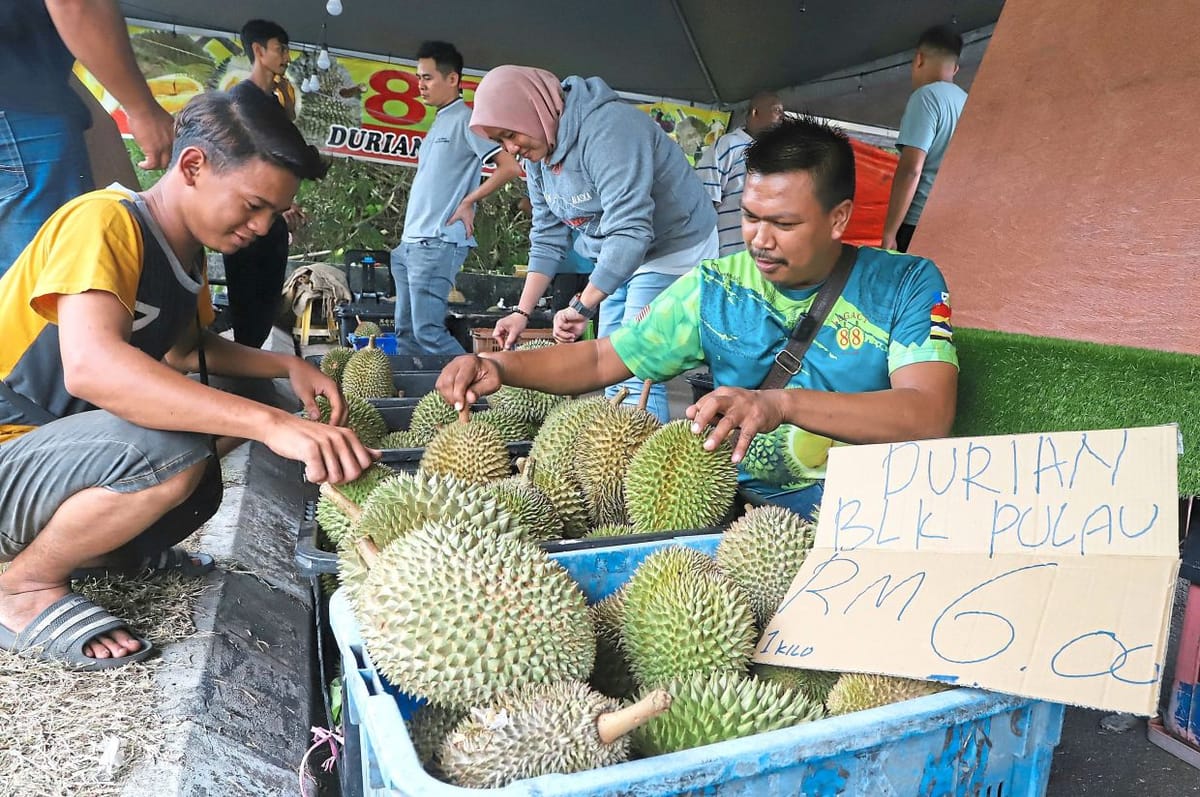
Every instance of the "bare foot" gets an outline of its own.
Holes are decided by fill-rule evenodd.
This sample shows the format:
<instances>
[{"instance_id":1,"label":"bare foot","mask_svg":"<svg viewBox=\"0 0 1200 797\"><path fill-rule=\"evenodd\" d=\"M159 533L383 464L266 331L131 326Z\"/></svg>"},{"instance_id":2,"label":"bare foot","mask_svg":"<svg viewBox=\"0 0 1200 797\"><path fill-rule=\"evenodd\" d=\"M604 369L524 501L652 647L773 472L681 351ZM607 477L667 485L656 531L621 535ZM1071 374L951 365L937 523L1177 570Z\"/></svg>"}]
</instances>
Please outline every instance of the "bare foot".
<instances>
[{"instance_id":1,"label":"bare foot","mask_svg":"<svg viewBox=\"0 0 1200 797\"><path fill-rule=\"evenodd\" d=\"M12 591L0 584L0 623L14 633L19 633L48 606L69 594L70 590L66 585L19 591ZM127 629L120 629L93 637L83 648L85 655L98 659L118 658L138 652L142 647L141 642L132 636Z\"/></svg>"}]
</instances>

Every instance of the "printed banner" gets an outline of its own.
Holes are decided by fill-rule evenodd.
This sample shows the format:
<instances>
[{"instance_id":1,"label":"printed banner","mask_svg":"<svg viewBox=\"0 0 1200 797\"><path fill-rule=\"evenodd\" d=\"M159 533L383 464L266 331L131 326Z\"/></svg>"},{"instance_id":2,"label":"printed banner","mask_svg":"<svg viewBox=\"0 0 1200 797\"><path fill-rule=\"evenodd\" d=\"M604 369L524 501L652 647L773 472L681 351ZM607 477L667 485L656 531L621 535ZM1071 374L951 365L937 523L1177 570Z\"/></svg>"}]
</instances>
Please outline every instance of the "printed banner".
<instances>
[{"instance_id":1,"label":"printed banner","mask_svg":"<svg viewBox=\"0 0 1200 797\"><path fill-rule=\"evenodd\" d=\"M316 51L293 49L287 75L296 93L297 125L307 139L326 155L414 166L421 143L436 113L420 99L414 66L367 58L330 55L330 68L319 70ZM135 55L157 101L173 115L197 94L210 89L226 90L250 76L250 65L237 34L185 33L130 24L129 31ZM701 151L723 133L730 114L668 102L636 106L646 111L684 150L693 164ZM74 71L112 116L124 135L130 135L127 120L117 101L78 63ZM462 78L464 100L470 105L481 76L465 74ZM301 92L301 86L315 74L319 88L313 92Z\"/></svg>"}]
</instances>

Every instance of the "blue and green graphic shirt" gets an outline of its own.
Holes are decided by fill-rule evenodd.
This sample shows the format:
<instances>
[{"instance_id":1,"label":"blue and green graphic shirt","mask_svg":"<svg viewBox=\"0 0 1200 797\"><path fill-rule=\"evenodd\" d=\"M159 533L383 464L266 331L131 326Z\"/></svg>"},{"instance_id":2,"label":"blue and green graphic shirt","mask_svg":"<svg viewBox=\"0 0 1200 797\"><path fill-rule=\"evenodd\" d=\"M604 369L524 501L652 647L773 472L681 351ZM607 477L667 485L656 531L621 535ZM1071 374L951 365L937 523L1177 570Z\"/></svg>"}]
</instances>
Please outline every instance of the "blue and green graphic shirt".
<instances>
[{"instance_id":1,"label":"blue and green graphic shirt","mask_svg":"<svg viewBox=\"0 0 1200 797\"><path fill-rule=\"evenodd\" d=\"M715 385L755 389L761 384L801 313L808 311L820 286L797 290L779 289L763 277L747 251L702 263L657 297L640 319L616 331L610 339L619 357L639 379L666 380L707 363ZM849 394L889 389L891 372L921 361L958 364L952 340L950 301L945 281L935 264L925 258L860 247L849 281L806 354L802 368L787 386ZM741 478L786 490L799 489L824 478L829 446L835 441L786 424L773 432L757 436L741 466Z\"/></svg>"}]
</instances>

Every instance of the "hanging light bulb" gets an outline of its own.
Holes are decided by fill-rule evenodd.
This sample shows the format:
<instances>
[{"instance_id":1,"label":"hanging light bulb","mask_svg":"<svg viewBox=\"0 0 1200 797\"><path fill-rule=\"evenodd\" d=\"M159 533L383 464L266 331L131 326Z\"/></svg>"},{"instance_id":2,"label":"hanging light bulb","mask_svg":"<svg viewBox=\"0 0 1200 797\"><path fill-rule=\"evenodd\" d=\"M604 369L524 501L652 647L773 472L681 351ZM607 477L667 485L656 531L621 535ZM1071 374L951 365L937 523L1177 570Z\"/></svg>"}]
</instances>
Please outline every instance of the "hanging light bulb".
<instances>
[{"instance_id":1,"label":"hanging light bulb","mask_svg":"<svg viewBox=\"0 0 1200 797\"><path fill-rule=\"evenodd\" d=\"M343 10L343 6L341 0L328 0L326 7L327 13L333 16L337 16L341 14Z\"/></svg>"},{"instance_id":2,"label":"hanging light bulb","mask_svg":"<svg viewBox=\"0 0 1200 797\"><path fill-rule=\"evenodd\" d=\"M322 48L317 59L317 65L319 69L326 70L330 68L331 64L330 56L327 49Z\"/></svg>"},{"instance_id":3,"label":"hanging light bulb","mask_svg":"<svg viewBox=\"0 0 1200 797\"><path fill-rule=\"evenodd\" d=\"M313 74L306 78L302 85L302 90L306 93L313 93L319 90L319 83L317 75Z\"/></svg>"}]
</instances>

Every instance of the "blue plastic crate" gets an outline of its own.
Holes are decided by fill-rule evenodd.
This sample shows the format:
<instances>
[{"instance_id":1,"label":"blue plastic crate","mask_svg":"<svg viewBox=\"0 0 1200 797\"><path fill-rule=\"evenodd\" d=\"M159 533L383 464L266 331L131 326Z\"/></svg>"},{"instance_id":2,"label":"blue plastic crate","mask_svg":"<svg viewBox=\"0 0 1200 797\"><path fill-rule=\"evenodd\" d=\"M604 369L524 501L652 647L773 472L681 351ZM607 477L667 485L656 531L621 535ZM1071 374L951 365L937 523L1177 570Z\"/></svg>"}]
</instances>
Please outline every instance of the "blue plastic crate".
<instances>
[{"instance_id":1,"label":"blue plastic crate","mask_svg":"<svg viewBox=\"0 0 1200 797\"><path fill-rule=\"evenodd\" d=\"M748 797L869 797L882 796L1037 797L1044 794L1063 720L1063 705L970 689L957 689L901 703L684 751L568 775L549 775L517 782L499 790L470 790L448 785L424 773L403 723L418 704L386 683L373 669L347 602L336 592L330 602L331 623L342 655L350 722L358 724L363 746L364 792L371 797L387 795L546 797L627 795L634 796L697 794ZM681 543L711 553L719 540L719 534L673 541L618 546L553 554L578 579L589 600L596 600L618 588L651 551Z\"/></svg>"},{"instance_id":2,"label":"blue plastic crate","mask_svg":"<svg viewBox=\"0 0 1200 797\"><path fill-rule=\"evenodd\" d=\"M398 355L398 346L395 333L385 332L375 337L375 346L389 355ZM369 337L350 334L347 336L351 348L357 350L366 348L369 342Z\"/></svg>"}]
</instances>

